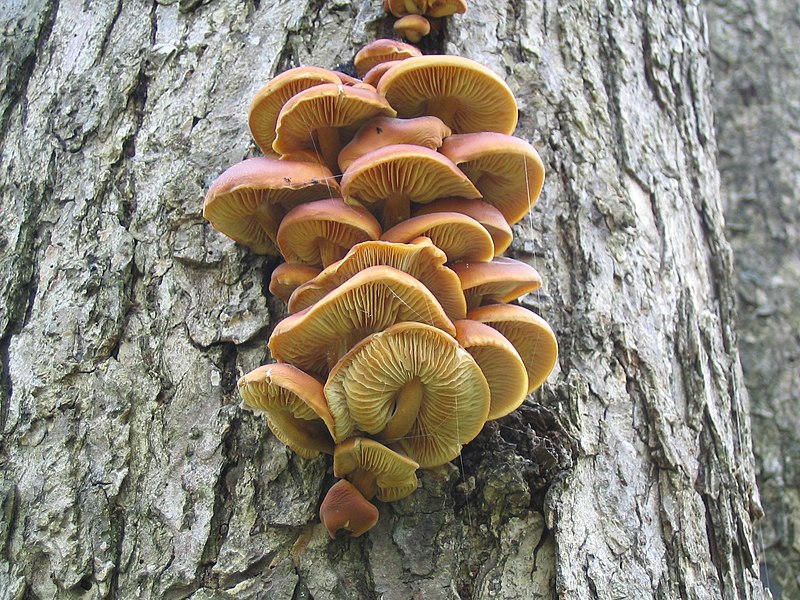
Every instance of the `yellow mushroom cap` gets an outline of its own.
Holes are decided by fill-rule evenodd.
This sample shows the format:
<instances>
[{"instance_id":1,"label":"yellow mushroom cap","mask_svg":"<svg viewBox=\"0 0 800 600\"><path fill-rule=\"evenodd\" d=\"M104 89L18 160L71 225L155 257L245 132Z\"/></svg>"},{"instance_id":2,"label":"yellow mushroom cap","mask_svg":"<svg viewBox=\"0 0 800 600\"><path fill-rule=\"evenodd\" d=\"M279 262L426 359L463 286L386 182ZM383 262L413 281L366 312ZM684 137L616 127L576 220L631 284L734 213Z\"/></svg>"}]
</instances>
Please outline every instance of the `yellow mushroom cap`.
<instances>
[{"instance_id":1,"label":"yellow mushroom cap","mask_svg":"<svg viewBox=\"0 0 800 600\"><path fill-rule=\"evenodd\" d=\"M497 330L512 343L522 359L528 374L528 393L532 392L544 382L554 367L558 356L558 347L555 335L547 322L538 315L520 306L507 304L494 304L477 308L468 312L467 319L483 322Z\"/></svg>"},{"instance_id":2,"label":"yellow mushroom cap","mask_svg":"<svg viewBox=\"0 0 800 600\"><path fill-rule=\"evenodd\" d=\"M514 300L541 287L542 281L541 277L535 269L526 263L506 257L496 257L490 262L465 262L451 266L460 279L469 310L487 303L506 303Z\"/></svg>"},{"instance_id":3,"label":"yellow mushroom cap","mask_svg":"<svg viewBox=\"0 0 800 600\"><path fill-rule=\"evenodd\" d=\"M493 241L495 256L501 255L510 245L513 240L513 232L500 211L493 206L480 199L452 198L443 198L430 203L419 206L414 212L414 216L429 214L437 212L456 212L464 214L478 221L489 233Z\"/></svg>"},{"instance_id":4,"label":"yellow mushroom cap","mask_svg":"<svg viewBox=\"0 0 800 600\"><path fill-rule=\"evenodd\" d=\"M356 343L368 335L401 321L419 321L433 326L453 335L455 331L451 322L436 299L427 288L410 275L387 266L374 266L359 272L336 288L314 305L283 320L275 327L268 344L274 358L313 373L325 373Z\"/></svg>"},{"instance_id":5,"label":"yellow mushroom cap","mask_svg":"<svg viewBox=\"0 0 800 600\"><path fill-rule=\"evenodd\" d=\"M466 133L482 131L494 131L509 134L514 131L518 118L516 102L512 93L504 81L488 68L472 60L456 56L431 55L408 58L385 73L381 78L377 88L379 93L383 94L401 117L415 117L425 115L437 116L456 133Z\"/></svg>"},{"instance_id":6,"label":"yellow mushroom cap","mask_svg":"<svg viewBox=\"0 0 800 600\"><path fill-rule=\"evenodd\" d=\"M325 386L325 394L335 420L335 439L343 439L357 431L377 434L398 446L423 469L443 464L458 456L463 444L473 439L481 430L488 414L490 402L489 386L475 360L450 335L434 327L418 323L398 323L368 337L353 347L332 370Z\"/></svg>"},{"instance_id":7,"label":"yellow mushroom cap","mask_svg":"<svg viewBox=\"0 0 800 600\"><path fill-rule=\"evenodd\" d=\"M380 239L393 242L408 242L420 236L428 237L439 248L446 253L448 263L462 260L469 261L491 261L495 254L492 239L487 230L476 220L464 214L451 212L438 212L410 218L385 231Z\"/></svg>"},{"instance_id":8,"label":"yellow mushroom cap","mask_svg":"<svg viewBox=\"0 0 800 600\"><path fill-rule=\"evenodd\" d=\"M351 532L352 537L358 537L373 527L379 519L378 509L372 504L351 484L345 480L340 480L329 489L320 507L320 520L328 531L331 538L335 540L338 530L343 529Z\"/></svg>"},{"instance_id":9,"label":"yellow mushroom cap","mask_svg":"<svg viewBox=\"0 0 800 600\"><path fill-rule=\"evenodd\" d=\"M415 491L418 484L416 471L419 467L418 463L372 439L355 437L336 445L333 462L334 476L345 477L368 499L375 497L384 502L396 501L409 495Z\"/></svg>"},{"instance_id":10,"label":"yellow mushroom cap","mask_svg":"<svg viewBox=\"0 0 800 600\"><path fill-rule=\"evenodd\" d=\"M259 157L245 160L229 168L213 182L204 200L203 214L213 227L239 243L247 246L257 253L277 255L276 240L279 225L286 211L298 204L327 197L338 195L339 187L329 169L321 165L300 162L280 161L271 158Z\"/></svg>"},{"instance_id":11,"label":"yellow mushroom cap","mask_svg":"<svg viewBox=\"0 0 800 600\"><path fill-rule=\"evenodd\" d=\"M260 367L248 373L239 380L238 385L244 408L263 413L272 432L281 441L302 457L313 458L321 452L333 454L333 441L330 433L333 428L333 420L323 393L322 384L315 378L290 365L284 364L268 364Z\"/></svg>"},{"instance_id":12,"label":"yellow mushroom cap","mask_svg":"<svg viewBox=\"0 0 800 600\"><path fill-rule=\"evenodd\" d=\"M459 279L452 270L444 266L447 256L427 238L422 238L409 244L380 241L368 241L355 245L342 260L332 264L316 277L301 285L292 294L288 303L290 313L297 312L315 304L327 294L357 273L372 266L385 265L402 271L414 277L430 291L441 305L446 314L452 319L464 318L466 314L466 304Z\"/></svg>"}]
</instances>

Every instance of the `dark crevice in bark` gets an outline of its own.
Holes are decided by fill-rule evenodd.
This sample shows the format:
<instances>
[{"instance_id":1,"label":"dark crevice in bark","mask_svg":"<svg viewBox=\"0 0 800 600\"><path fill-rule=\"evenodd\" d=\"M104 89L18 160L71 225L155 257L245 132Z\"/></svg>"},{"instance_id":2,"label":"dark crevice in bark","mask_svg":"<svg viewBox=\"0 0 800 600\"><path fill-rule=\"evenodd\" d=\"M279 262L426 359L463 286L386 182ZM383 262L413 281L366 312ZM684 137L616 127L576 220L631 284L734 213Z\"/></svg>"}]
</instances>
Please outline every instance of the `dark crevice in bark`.
<instances>
[{"instance_id":1,"label":"dark crevice in bark","mask_svg":"<svg viewBox=\"0 0 800 600\"><path fill-rule=\"evenodd\" d=\"M123 8L123 0L117 0L114 13L107 23L100 45L100 50L98 54L98 61L102 60L102 57L106 54L112 34Z\"/></svg>"},{"instance_id":2,"label":"dark crevice in bark","mask_svg":"<svg viewBox=\"0 0 800 600\"><path fill-rule=\"evenodd\" d=\"M617 44L614 31L614 10L609 0L606 5L607 10L605 16L600 18L605 22L601 25L603 31L599 38L600 55L602 59L600 63L602 70L602 81L606 95L608 116L610 121L610 128L613 133L614 144L612 146L616 164L620 167L620 171L625 167L630 168L630 159L628 155L620 101L623 93L620 88L618 69L622 67L620 57L624 53ZM592 97L588 93L586 97Z\"/></svg>"}]
</instances>

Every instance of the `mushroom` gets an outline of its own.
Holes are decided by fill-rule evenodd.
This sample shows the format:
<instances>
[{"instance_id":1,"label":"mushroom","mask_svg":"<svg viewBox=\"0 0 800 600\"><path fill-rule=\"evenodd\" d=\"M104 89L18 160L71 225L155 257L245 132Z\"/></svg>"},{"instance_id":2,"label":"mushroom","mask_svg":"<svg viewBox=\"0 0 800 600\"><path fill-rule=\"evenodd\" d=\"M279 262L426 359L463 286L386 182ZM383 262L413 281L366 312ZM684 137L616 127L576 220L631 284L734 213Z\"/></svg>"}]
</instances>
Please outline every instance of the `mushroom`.
<instances>
[{"instance_id":1,"label":"mushroom","mask_svg":"<svg viewBox=\"0 0 800 600\"><path fill-rule=\"evenodd\" d=\"M464 214L452 212L439 212L410 218L385 231L380 239L392 242L407 242L420 236L427 237L446 254L448 263L459 261L491 261L495 253L491 237L486 229L474 219Z\"/></svg>"},{"instance_id":2,"label":"mushroom","mask_svg":"<svg viewBox=\"0 0 800 600\"><path fill-rule=\"evenodd\" d=\"M445 140L440 151L454 162L469 178L481 192L484 200L499 209L510 225L516 223L526 215L538 198L544 182L544 166L536 150L526 141L516 137L492 132L481 132L458 135L452 135Z\"/></svg>"},{"instance_id":3,"label":"mushroom","mask_svg":"<svg viewBox=\"0 0 800 600\"><path fill-rule=\"evenodd\" d=\"M354 160L371 151L388 145L399 144L408 144L425 147L435 151L443 144L443 139L451 135L451 131L442 121L435 117L421 117L413 119L401 119L386 117L377 117L364 123L354 138L339 152L338 161L340 169L344 172Z\"/></svg>"},{"instance_id":4,"label":"mushroom","mask_svg":"<svg viewBox=\"0 0 800 600\"><path fill-rule=\"evenodd\" d=\"M458 455L463 444L473 439L481 430L488 414L490 402L489 386L475 360L445 331L420 323L398 323L367 337L352 348L332 370L325 385L325 394L335 421L334 437L339 441L360 430L379 437L388 443L397 445L424 469L447 463Z\"/></svg>"},{"instance_id":5,"label":"mushroom","mask_svg":"<svg viewBox=\"0 0 800 600\"><path fill-rule=\"evenodd\" d=\"M249 117L249 126L254 139L264 154L268 156L275 156L276 152L272 149L272 144L275 138L275 130L279 112L287 101L296 94L311 87L325 83L339 84L343 82L336 73L317 67L297 67L284 72L271 79L267 84L258 91L250 106Z\"/></svg>"},{"instance_id":6,"label":"mushroom","mask_svg":"<svg viewBox=\"0 0 800 600\"><path fill-rule=\"evenodd\" d=\"M478 221L489 233L493 241L495 256L501 255L510 245L513 239L513 235L510 227L500 211L493 206L479 199L451 198L443 198L430 203L419 206L414 212L414 216L429 214L439 212L456 212L464 214Z\"/></svg>"},{"instance_id":7,"label":"mushroom","mask_svg":"<svg viewBox=\"0 0 800 600\"><path fill-rule=\"evenodd\" d=\"M432 17L445 17L457 13L462 14L466 12L467 8L467 4L466 0L428 0L428 7L425 14Z\"/></svg>"},{"instance_id":8,"label":"mushroom","mask_svg":"<svg viewBox=\"0 0 800 600\"><path fill-rule=\"evenodd\" d=\"M374 66L363 76L364 82L369 84L377 88L378 83L385 72L400 62L399 60L395 60L391 61L387 61L379 63Z\"/></svg>"},{"instance_id":9,"label":"mushroom","mask_svg":"<svg viewBox=\"0 0 800 600\"><path fill-rule=\"evenodd\" d=\"M320 520L328 531L331 538L335 540L338 530L343 529L351 532L351 536L358 537L373 527L379 519L378 509L372 504L349 482L345 480L340 480L329 489L320 507Z\"/></svg>"},{"instance_id":10,"label":"mushroom","mask_svg":"<svg viewBox=\"0 0 800 600\"><path fill-rule=\"evenodd\" d=\"M416 471L419 467L418 463L372 439L355 437L336 445L333 462L334 476L345 477L368 499L375 497L384 502L391 502L404 498L415 491L418 485Z\"/></svg>"},{"instance_id":11,"label":"mushroom","mask_svg":"<svg viewBox=\"0 0 800 600\"><path fill-rule=\"evenodd\" d=\"M484 323L497 330L513 344L525 365L528 375L528 393L532 392L542 384L555 366L558 354L558 347L555 335L546 321L536 314L520 306L507 304L494 304L477 308L468 312L467 318Z\"/></svg>"},{"instance_id":12,"label":"mushroom","mask_svg":"<svg viewBox=\"0 0 800 600\"><path fill-rule=\"evenodd\" d=\"M468 308L472 309L485 304L510 302L525 294L540 289L542 282L541 276L535 269L526 263L506 257L496 257L490 262L465 262L452 266L461 282Z\"/></svg>"},{"instance_id":13,"label":"mushroom","mask_svg":"<svg viewBox=\"0 0 800 600\"><path fill-rule=\"evenodd\" d=\"M417 57L422 56L421 51L412 45L399 41L388 39L378 39L368 44L358 51L354 60L354 65L359 76L363 78L368 71L378 64L389 61L401 61L411 57Z\"/></svg>"},{"instance_id":14,"label":"mushroom","mask_svg":"<svg viewBox=\"0 0 800 600\"><path fill-rule=\"evenodd\" d=\"M490 389L491 401L487 420L498 419L516 410L523 402L527 394L528 378L525 366L519 354L511 343L498 331L480 322L469 320L459 320L454 323L456 330L456 340L473 358L481 369Z\"/></svg>"},{"instance_id":15,"label":"mushroom","mask_svg":"<svg viewBox=\"0 0 800 600\"><path fill-rule=\"evenodd\" d=\"M287 303L289 298L296 288L314 278L321 272L321 268L301 264L291 263L282 263L275 268L271 274L269 288L270 293Z\"/></svg>"},{"instance_id":16,"label":"mushroom","mask_svg":"<svg viewBox=\"0 0 800 600\"><path fill-rule=\"evenodd\" d=\"M302 310L316 303L327 294L357 273L372 266L385 265L402 271L412 276L427 288L440 303L445 313L452 319L464 318L466 311L466 305L460 281L452 270L444 266L447 256L427 238L421 238L409 244L374 241L363 242L352 247L343 259L332 264L313 279L301 285L294 291L289 299L288 306L290 313Z\"/></svg>"},{"instance_id":17,"label":"mushroom","mask_svg":"<svg viewBox=\"0 0 800 600\"><path fill-rule=\"evenodd\" d=\"M232 166L219 176L210 187L203 204L203 214L214 228L257 253L277 255L276 239L278 228L285 211L298 204L338 194L339 188L330 171L322 165L298 162L280 161L270 158L259 157L249 159Z\"/></svg>"},{"instance_id":18,"label":"mushroom","mask_svg":"<svg viewBox=\"0 0 800 600\"><path fill-rule=\"evenodd\" d=\"M274 358L313 373L326 373L356 343L368 335L401 321L416 321L431 325L453 335L456 330L436 299L428 289L410 275L387 266L375 266L360 271L312 306L286 318L275 327L268 344Z\"/></svg>"},{"instance_id":19,"label":"mushroom","mask_svg":"<svg viewBox=\"0 0 800 600\"><path fill-rule=\"evenodd\" d=\"M415 14L409 14L398 19L393 26L394 31L401 35L413 43L418 43L422 37L426 36L430 33L431 27L430 22L423 16Z\"/></svg>"},{"instance_id":20,"label":"mushroom","mask_svg":"<svg viewBox=\"0 0 800 600\"><path fill-rule=\"evenodd\" d=\"M341 179L342 190L348 203L383 204L382 225L386 229L409 218L411 202L426 203L442 197L455 196L478 198L480 194L459 169L441 154L424 147L404 144L386 146L366 153L351 163Z\"/></svg>"},{"instance_id":21,"label":"mushroom","mask_svg":"<svg viewBox=\"0 0 800 600\"><path fill-rule=\"evenodd\" d=\"M321 161L333 171L338 169L337 159L342 143L346 143L351 139L363 122L377 116L395 116L396 112L388 103L384 97L371 90L358 87L330 84L324 84L310 88L295 95L283 106L278 118L273 149L280 154L286 154L302 149L312 149L317 151Z\"/></svg>"},{"instance_id":22,"label":"mushroom","mask_svg":"<svg viewBox=\"0 0 800 600\"><path fill-rule=\"evenodd\" d=\"M347 205L339 198L332 198L303 204L290 211L282 221L277 233L276 240L279 248L286 261L308 265L325 267L342 258L354 244L367 240L379 238L381 234L380 225L370 213L361 207Z\"/></svg>"},{"instance_id":23,"label":"mushroom","mask_svg":"<svg viewBox=\"0 0 800 600\"><path fill-rule=\"evenodd\" d=\"M332 454L334 449L331 433L334 424L323 391L322 384L315 378L288 364L269 364L257 368L241 378L238 383L239 392L243 399L243 407L264 414L270 429L276 437L303 458L314 458L321 452Z\"/></svg>"},{"instance_id":24,"label":"mushroom","mask_svg":"<svg viewBox=\"0 0 800 600\"><path fill-rule=\"evenodd\" d=\"M418 15L425 14L428 8L429 0L385 0L384 9L396 17L401 17L407 14L414 14Z\"/></svg>"},{"instance_id":25,"label":"mushroom","mask_svg":"<svg viewBox=\"0 0 800 600\"><path fill-rule=\"evenodd\" d=\"M482 131L496 131L509 134L514 131L517 121L517 106L513 94L503 80L488 68L474 61L458 56L431 55L409 58L387 71L381 78L378 85L378 92L384 95L400 117L414 117L424 115L433 115L438 117L456 133L466 133Z\"/></svg>"}]
</instances>

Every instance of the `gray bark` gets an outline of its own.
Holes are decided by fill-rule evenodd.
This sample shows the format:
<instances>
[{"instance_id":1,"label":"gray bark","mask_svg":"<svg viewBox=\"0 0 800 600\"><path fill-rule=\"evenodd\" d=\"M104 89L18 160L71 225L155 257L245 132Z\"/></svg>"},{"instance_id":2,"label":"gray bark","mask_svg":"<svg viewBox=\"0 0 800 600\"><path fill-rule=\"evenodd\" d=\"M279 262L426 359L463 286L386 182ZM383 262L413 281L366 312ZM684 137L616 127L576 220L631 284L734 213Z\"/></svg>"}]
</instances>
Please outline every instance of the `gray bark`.
<instances>
[{"instance_id":1,"label":"gray bark","mask_svg":"<svg viewBox=\"0 0 800 600\"><path fill-rule=\"evenodd\" d=\"M268 360L265 342L283 308L264 292L271 263L229 242L204 224L199 210L205 188L224 168L255 151L246 129L246 108L255 91L277 71L300 63L331 67L350 61L356 49L386 31L378 0L237 3L230 0L93 3L43 0L4 5L0 62L2 242L3 510L0 514L0 598L608 598L761 598L751 523L760 511L753 470L748 410L734 334L731 254L723 232L710 102L705 21L696 3L476 1L428 45L474 58L504 75L521 103L520 135L537 145L549 170L544 192L530 218L516 227L512 253L539 268L546 287L525 301L553 324L562 347L558 369L519 413L488 427L454 464L421 474L421 488L407 500L381 506L381 522L366 537L331 542L315 517L321 495L331 480L328 460L303 461L287 452L257 419L239 410L236 377Z\"/></svg>"},{"instance_id":2,"label":"gray bark","mask_svg":"<svg viewBox=\"0 0 800 600\"><path fill-rule=\"evenodd\" d=\"M800 470L800 417L797 410L800 399L800 192L800 131L797 124L800 119L800 5L772 0L756 3L735 1L710 3L712 62L715 75L715 106L719 154L728 235L735 253L739 307L739 337L746 382L751 396L755 452L759 483L766 515L758 540L766 548L761 570L775 598L800 598Z\"/></svg>"}]
</instances>

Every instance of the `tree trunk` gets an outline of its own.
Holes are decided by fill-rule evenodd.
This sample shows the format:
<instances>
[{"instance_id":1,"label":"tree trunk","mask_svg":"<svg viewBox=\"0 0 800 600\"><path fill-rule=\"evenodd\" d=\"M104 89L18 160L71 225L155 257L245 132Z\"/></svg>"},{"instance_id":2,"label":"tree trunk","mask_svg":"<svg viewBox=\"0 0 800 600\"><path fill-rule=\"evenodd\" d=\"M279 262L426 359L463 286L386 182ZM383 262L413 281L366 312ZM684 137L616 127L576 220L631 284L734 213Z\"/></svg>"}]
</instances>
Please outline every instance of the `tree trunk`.
<instances>
[{"instance_id":1,"label":"tree trunk","mask_svg":"<svg viewBox=\"0 0 800 600\"><path fill-rule=\"evenodd\" d=\"M800 343L800 179L800 148L797 123L800 119L800 12L797 3L774 0L754 3L738 1L709 2L712 56L715 79L715 110L720 153L719 160L728 236L735 252L739 309L738 329L746 382L751 396L756 462L766 516L759 541L766 547L761 570L775 598L800 598L800 469Z\"/></svg>"},{"instance_id":2,"label":"tree trunk","mask_svg":"<svg viewBox=\"0 0 800 600\"><path fill-rule=\"evenodd\" d=\"M330 540L316 517L321 495L332 480L329 459L302 460L271 437L262 420L240 410L236 377L268 360L265 340L284 309L265 293L272 262L248 252L210 229L199 213L204 190L224 168L255 152L245 123L249 100L275 72L301 63L333 68L347 64L361 45L390 31L379 0L251 2L193 0L113 3L39 0L4 7L0 60L2 328L3 509L0 513L0 598L475 598L762 598L751 523L761 513L753 473L749 418L736 347L730 250L724 238L711 114L705 23L698 4L473 0L423 47L475 58L506 78L521 104L518 134L535 144L549 169L545 189L530 217L517 226L511 254L535 265L546 284L524 302L554 325L562 352L549 383L512 416L488 426L453 464L421 474L421 489L404 501L382 505L379 525L362 538Z\"/></svg>"}]
</instances>

